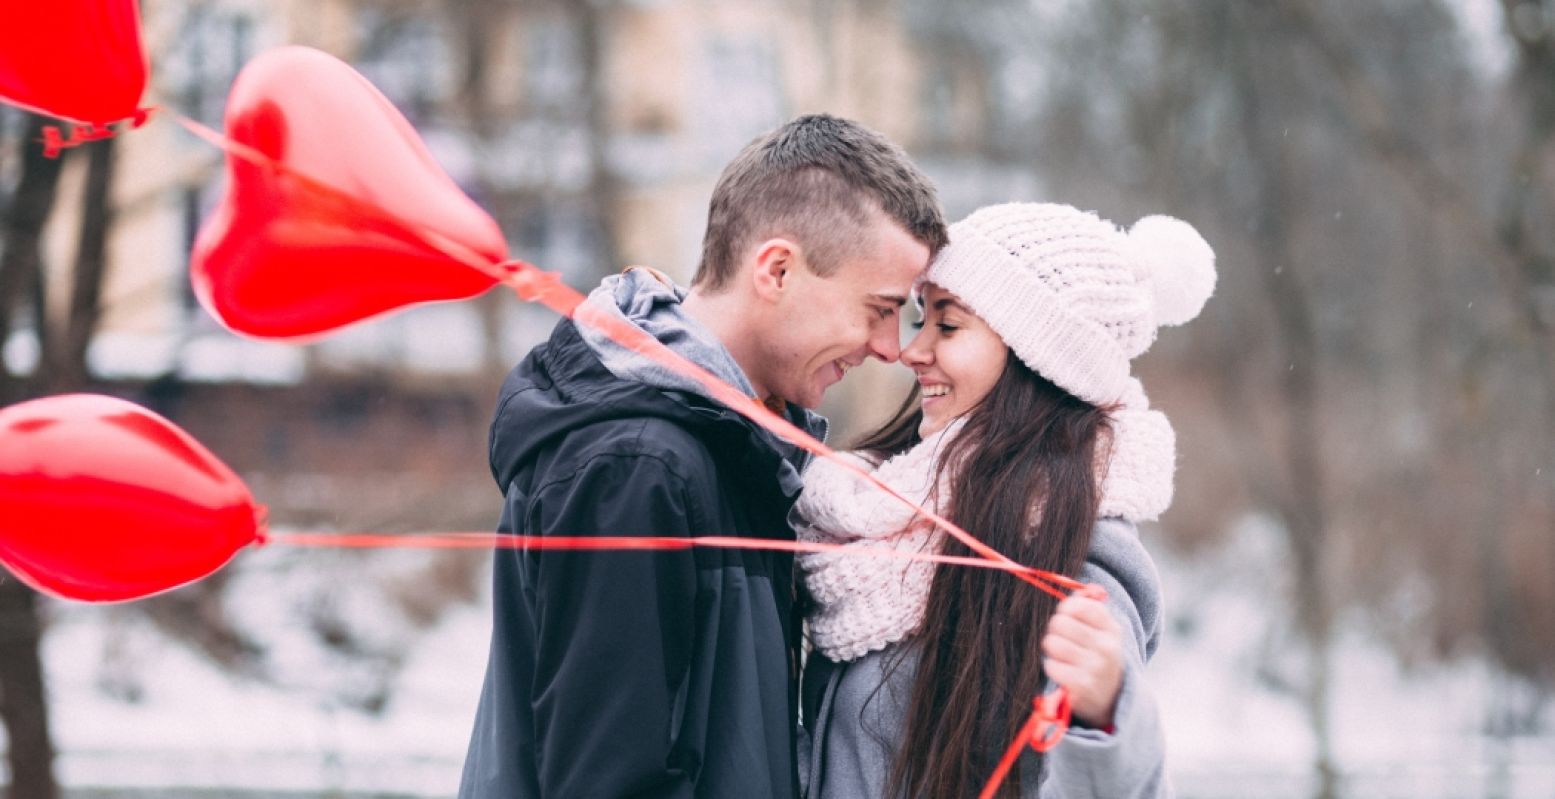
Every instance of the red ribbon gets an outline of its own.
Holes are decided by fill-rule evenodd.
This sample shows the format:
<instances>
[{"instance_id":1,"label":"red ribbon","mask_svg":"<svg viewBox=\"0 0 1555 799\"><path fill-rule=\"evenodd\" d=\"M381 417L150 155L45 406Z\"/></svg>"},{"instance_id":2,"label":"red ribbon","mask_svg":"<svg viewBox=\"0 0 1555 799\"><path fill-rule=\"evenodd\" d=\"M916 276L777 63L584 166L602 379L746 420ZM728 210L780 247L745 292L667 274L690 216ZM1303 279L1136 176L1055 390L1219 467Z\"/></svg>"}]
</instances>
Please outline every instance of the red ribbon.
<instances>
[{"instance_id":1,"label":"red ribbon","mask_svg":"<svg viewBox=\"0 0 1555 799\"><path fill-rule=\"evenodd\" d=\"M704 536L682 537L642 535L572 536L510 534L490 532L454 532L409 534L278 532L263 530L259 535L257 545L277 544L302 547L333 548L517 549L531 551L561 550L580 551L619 551L623 550L680 551L698 548L716 548L797 553L840 553L866 557L924 562L1003 571L1051 583L1062 596L1062 589L1083 590L1085 585L1063 575L1013 563L993 561L984 558L905 551L884 547L734 536Z\"/></svg>"}]
</instances>

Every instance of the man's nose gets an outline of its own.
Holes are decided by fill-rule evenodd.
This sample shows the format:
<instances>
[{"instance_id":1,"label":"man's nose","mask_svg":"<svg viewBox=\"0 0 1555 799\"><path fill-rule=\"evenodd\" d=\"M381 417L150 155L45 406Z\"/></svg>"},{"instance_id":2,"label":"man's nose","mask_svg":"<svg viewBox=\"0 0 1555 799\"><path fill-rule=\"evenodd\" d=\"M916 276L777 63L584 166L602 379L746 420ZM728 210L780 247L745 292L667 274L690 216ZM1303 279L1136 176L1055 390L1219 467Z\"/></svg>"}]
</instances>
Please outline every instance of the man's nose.
<instances>
[{"instance_id":1,"label":"man's nose","mask_svg":"<svg viewBox=\"0 0 1555 799\"><path fill-rule=\"evenodd\" d=\"M895 362L901 354L901 349L899 339L899 332L896 326L879 325L872 332L868 346L871 355L886 363Z\"/></svg>"}]
</instances>

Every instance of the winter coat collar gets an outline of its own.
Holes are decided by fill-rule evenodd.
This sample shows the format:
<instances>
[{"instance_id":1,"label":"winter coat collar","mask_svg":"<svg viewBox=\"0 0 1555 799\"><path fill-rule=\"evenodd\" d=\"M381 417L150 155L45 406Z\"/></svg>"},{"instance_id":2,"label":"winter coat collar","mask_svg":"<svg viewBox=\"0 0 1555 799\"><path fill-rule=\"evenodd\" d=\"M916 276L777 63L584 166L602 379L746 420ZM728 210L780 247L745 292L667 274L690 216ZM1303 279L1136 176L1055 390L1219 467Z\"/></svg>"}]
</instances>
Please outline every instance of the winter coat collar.
<instances>
[{"instance_id":1,"label":"winter coat collar","mask_svg":"<svg viewBox=\"0 0 1555 799\"><path fill-rule=\"evenodd\" d=\"M556 439L584 425L621 418L656 417L678 423L706 442L711 452L758 493L774 492L775 498L791 504L802 487L799 473L808 462L808 453L776 437L734 411L701 395L623 379L608 370L571 320L560 321L548 341L534 349L509 375L501 391L489 443L489 457L494 479L503 490L524 464ZM823 418L790 405L789 420L819 439L827 430Z\"/></svg>"}]
</instances>

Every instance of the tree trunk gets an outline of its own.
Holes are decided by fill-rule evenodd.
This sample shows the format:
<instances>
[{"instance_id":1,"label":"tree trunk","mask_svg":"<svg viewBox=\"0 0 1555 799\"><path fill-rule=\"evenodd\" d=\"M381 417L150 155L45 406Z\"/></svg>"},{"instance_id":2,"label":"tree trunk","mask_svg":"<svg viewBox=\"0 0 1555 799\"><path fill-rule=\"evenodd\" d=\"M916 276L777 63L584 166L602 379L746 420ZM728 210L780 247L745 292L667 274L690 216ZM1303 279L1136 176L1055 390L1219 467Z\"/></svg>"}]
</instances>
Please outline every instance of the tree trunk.
<instances>
[{"instance_id":1,"label":"tree trunk","mask_svg":"<svg viewBox=\"0 0 1555 799\"><path fill-rule=\"evenodd\" d=\"M39 645L42 631L37 609L37 594L7 573L0 571L0 719L4 725L9 743L8 760L11 776L8 799L57 799L59 791L53 772L54 750L50 733Z\"/></svg>"},{"instance_id":2,"label":"tree trunk","mask_svg":"<svg viewBox=\"0 0 1555 799\"><path fill-rule=\"evenodd\" d=\"M1509 35L1515 43L1519 55L1517 67L1511 82L1514 99L1521 105L1524 117L1522 140L1507 176L1502 213L1502 234L1512 243L1535 235L1528 229L1530 218L1539 220L1540 228L1549 224L1538 215L1555 206L1555 2L1544 0L1532 5L1502 0ZM1532 282L1546 292L1555 292L1555 253L1544 252L1541 257L1525 259L1524 268ZM1551 309L1530 297L1548 335L1537 343L1545 348L1544 362L1555 364L1555 326L1542 316ZM1545 24L1539 36L1529 36L1516 23L1518 10L1531 7L1540 10ZM1555 380L1546 386L1548 407L1555 411ZM1555 504L1547 483L1545 488L1538 488L1547 507ZM1543 206L1535 204L1535 193L1542 193ZM1544 424L1551 425L1555 415L1553 411Z\"/></svg>"},{"instance_id":3,"label":"tree trunk","mask_svg":"<svg viewBox=\"0 0 1555 799\"><path fill-rule=\"evenodd\" d=\"M487 0L466 0L449 6L453 19L452 27L459 31L457 45L462 52L462 72L457 100L467 121L470 134L484 153L491 149L494 137L513 120L499 118L491 100L489 63L494 53L500 50L498 38L504 26L514 24L508 4ZM510 366L504 354L504 315L512 300L503 290L487 292L473 302L482 327L483 343L482 375L501 378ZM472 176L482 195L480 199L505 232L509 230L513 217L512 201L506 189L495 186L481 175ZM489 395L493 387L484 380L475 382L482 401Z\"/></svg>"},{"instance_id":4,"label":"tree trunk","mask_svg":"<svg viewBox=\"0 0 1555 799\"><path fill-rule=\"evenodd\" d=\"M37 595L6 572L0 571L0 724L4 725L9 743L10 799L57 799L60 793L53 772L54 751L49 725L40 653L42 627L37 610ZM0 347L5 343L14 321L13 313L26 302L34 305L34 324L42 339L42 269L40 238L54 203L62 159L45 158L40 143L46 119L30 115L21 143L21 176L4 218L4 249L0 256ZM29 395L34 382L0 367L0 406L18 401ZM40 362L38 373L45 371Z\"/></svg>"},{"instance_id":5,"label":"tree trunk","mask_svg":"<svg viewBox=\"0 0 1555 799\"><path fill-rule=\"evenodd\" d=\"M48 393L62 393L82 390L88 379L86 359L87 349L101 317L101 287L107 268L107 241L113 213L111 201L115 140L111 138L86 145L90 161L82 204L82 214L69 308L61 335L52 338L45 359Z\"/></svg>"},{"instance_id":6,"label":"tree trunk","mask_svg":"<svg viewBox=\"0 0 1555 799\"><path fill-rule=\"evenodd\" d=\"M1249 8L1242 18L1247 26L1231 35L1241 63L1232 67L1240 74L1241 123L1253 160L1263 168L1255 180L1257 193L1255 240L1266 261L1257 269L1273 316L1282 357L1275 362L1287 364L1280 381L1286 401L1280 434L1285 464L1282 489L1274 501L1295 561L1297 624L1307 647L1308 669L1304 700L1316 743L1316 799L1334 799L1338 794L1339 774L1333 757L1330 713L1332 613L1325 560L1328 544L1328 516L1322 477L1318 365L1319 347L1310 296L1296 268L1290 224L1303 213L1292 198L1298 197L1295 175L1279 117L1261 104L1265 96L1281 96L1274 86L1288 74L1276 45L1282 39L1279 27ZM1256 53L1248 48L1253 41L1262 43Z\"/></svg>"},{"instance_id":7,"label":"tree trunk","mask_svg":"<svg viewBox=\"0 0 1555 799\"><path fill-rule=\"evenodd\" d=\"M13 326L15 312L32 299L42 284L42 261L40 247L42 231L53 207L63 159L46 158L40 143L47 120L30 114L20 144L21 175L3 222L3 251L0 255L0 349L4 346ZM0 362L0 405L16 402L26 394L20 376L12 374L7 366ZM33 321L41 332L42 318Z\"/></svg>"},{"instance_id":8,"label":"tree trunk","mask_svg":"<svg viewBox=\"0 0 1555 799\"><path fill-rule=\"evenodd\" d=\"M588 192L598 229L599 255L605 275L621 269L618 215L621 211L621 186L609 163L610 122L608 112L608 76L605 72L609 9L590 2L568 4L579 31L586 113L590 158L592 169Z\"/></svg>"}]
</instances>

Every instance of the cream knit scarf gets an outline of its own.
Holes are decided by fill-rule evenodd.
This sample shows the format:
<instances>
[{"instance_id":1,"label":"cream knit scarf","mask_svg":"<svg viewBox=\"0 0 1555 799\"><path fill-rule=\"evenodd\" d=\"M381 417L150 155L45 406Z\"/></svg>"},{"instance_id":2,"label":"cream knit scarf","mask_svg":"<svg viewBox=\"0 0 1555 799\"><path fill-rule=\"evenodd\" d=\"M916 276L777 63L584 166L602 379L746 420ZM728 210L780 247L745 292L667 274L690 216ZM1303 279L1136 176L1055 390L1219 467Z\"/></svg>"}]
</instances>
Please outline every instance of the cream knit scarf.
<instances>
[{"instance_id":1,"label":"cream knit scarf","mask_svg":"<svg viewBox=\"0 0 1555 799\"><path fill-rule=\"evenodd\" d=\"M850 661L911 637L921 623L935 569L934 563L888 558L862 557L841 553L809 553L797 558L805 584L817 607L808 620L811 639L820 652L834 661ZM902 503L833 462L816 458L804 473L805 488L795 507L798 540L932 554L939 552L944 534ZM1175 455L1173 433L1163 414L1151 410L1137 381L1132 381L1134 389L1112 416L1113 445L1102 483L1101 517L1115 517L1137 522L1156 518L1170 503ZM949 507L950 487L943 484L933 493L931 484L940 457L965 423L958 420L914 447L875 466L853 453L842 456L919 505L937 513Z\"/></svg>"}]
</instances>

